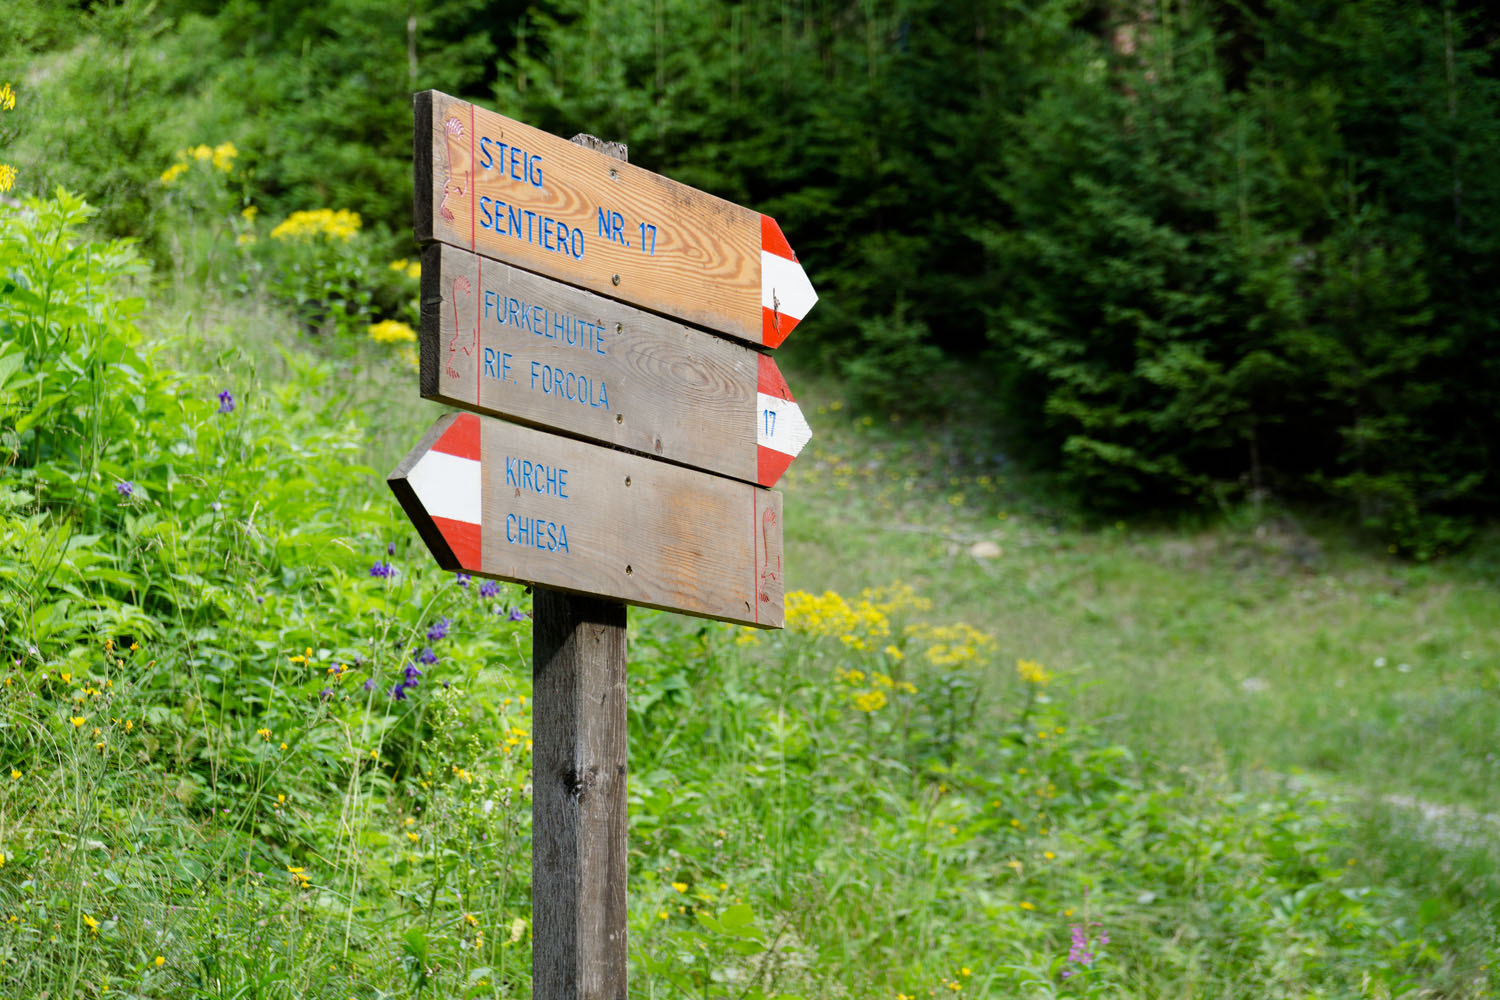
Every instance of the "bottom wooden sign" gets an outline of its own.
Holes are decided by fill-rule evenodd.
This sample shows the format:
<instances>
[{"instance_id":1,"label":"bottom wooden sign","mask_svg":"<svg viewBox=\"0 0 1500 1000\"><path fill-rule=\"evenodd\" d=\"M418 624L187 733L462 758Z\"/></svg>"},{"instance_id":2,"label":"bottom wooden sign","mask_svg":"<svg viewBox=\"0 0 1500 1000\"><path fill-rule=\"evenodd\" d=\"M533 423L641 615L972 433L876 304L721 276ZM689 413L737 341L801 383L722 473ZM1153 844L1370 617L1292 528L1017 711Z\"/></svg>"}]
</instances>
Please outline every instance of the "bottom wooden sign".
<instances>
[{"instance_id":1,"label":"bottom wooden sign","mask_svg":"<svg viewBox=\"0 0 1500 1000\"><path fill-rule=\"evenodd\" d=\"M387 478L390 486L442 568L761 627L780 628L784 624L781 494L753 485L474 414L459 413L442 416Z\"/></svg>"}]
</instances>

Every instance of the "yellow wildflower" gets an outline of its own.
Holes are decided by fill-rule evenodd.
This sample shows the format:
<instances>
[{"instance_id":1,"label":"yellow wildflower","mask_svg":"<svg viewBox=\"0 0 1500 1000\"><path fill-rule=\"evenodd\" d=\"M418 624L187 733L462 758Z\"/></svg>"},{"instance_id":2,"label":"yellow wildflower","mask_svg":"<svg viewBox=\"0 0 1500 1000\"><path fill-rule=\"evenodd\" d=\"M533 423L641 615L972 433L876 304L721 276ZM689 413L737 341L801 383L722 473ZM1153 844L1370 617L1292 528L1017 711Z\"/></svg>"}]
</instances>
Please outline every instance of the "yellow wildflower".
<instances>
[{"instance_id":1,"label":"yellow wildflower","mask_svg":"<svg viewBox=\"0 0 1500 1000\"><path fill-rule=\"evenodd\" d=\"M18 769L13 768L11 772L11 776L12 780L19 780L22 776L22 772Z\"/></svg>"},{"instance_id":2,"label":"yellow wildflower","mask_svg":"<svg viewBox=\"0 0 1500 1000\"><path fill-rule=\"evenodd\" d=\"M125 731L129 732L133 730L133 721L129 720L126 720L125 725Z\"/></svg>"},{"instance_id":3,"label":"yellow wildflower","mask_svg":"<svg viewBox=\"0 0 1500 1000\"><path fill-rule=\"evenodd\" d=\"M237 150L233 143L227 141L215 147L212 152L211 159L213 166L226 173L231 171L234 158L238 155Z\"/></svg>"},{"instance_id":4,"label":"yellow wildflower","mask_svg":"<svg viewBox=\"0 0 1500 1000\"><path fill-rule=\"evenodd\" d=\"M1022 901L1019 905L1021 909L1030 911L1035 909L1034 904L1026 901Z\"/></svg>"},{"instance_id":5,"label":"yellow wildflower","mask_svg":"<svg viewBox=\"0 0 1500 1000\"><path fill-rule=\"evenodd\" d=\"M256 729L256 734L260 736L265 740L269 741L272 735L271 731L268 728L263 727Z\"/></svg>"},{"instance_id":6,"label":"yellow wildflower","mask_svg":"<svg viewBox=\"0 0 1500 1000\"><path fill-rule=\"evenodd\" d=\"M408 259L402 258L394 261L389 264L389 269L393 271L405 271L409 263Z\"/></svg>"},{"instance_id":7,"label":"yellow wildflower","mask_svg":"<svg viewBox=\"0 0 1500 1000\"><path fill-rule=\"evenodd\" d=\"M185 150L184 154L191 157L198 162L206 162L211 160L214 154L213 150L205 144L202 144Z\"/></svg>"},{"instance_id":8,"label":"yellow wildflower","mask_svg":"<svg viewBox=\"0 0 1500 1000\"><path fill-rule=\"evenodd\" d=\"M100 925L98 921L88 914L84 914L83 917L84 922L93 933L97 934Z\"/></svg>"},{"instance_id":9,"label":"yellow wildflower","mask_svg":"<svg viewBox=\"0 0 1500 1000\"><path fill-rule=\"evenodd\" d=\"M165 958L161 955L157 955L154 960L154 964L158 967L160 967L165 964Z\"/></svg>"},{"instance_id":10,"label":"yellow wildflower","mask_svg":"<svg viewBox=\"0 0 1500 1000\"><path fill-rule=\"evenodd\" d=\"M414 843L420 841L420 833L408 831L406 835L408 840Z\"/></svg>"},{"instance_id":11,"label":"yellow wildflower","mask_svg":"<svg viewBox=\"0 0 1500 1000\"><path fill-rule=\"evenodd\" d=\"M678 882L673 882L671 885L673 889L679 893L686 893L689 887L686 883Z\"/></svg>"},{"instance_id":12,"label":"yellow wildflower","mask_svg":"<svg viewBox=\"0 0 1500 1000\"><path fill-rule=\"evenodd\" d=\"M478 918L472 913L466 913L463 914L463 920L472 926L478 926Z\"/></svg>"},{"instance_id":13,"label":"yellow wildflower","mask_svg":"<svg viewBox=\"0 0 1500 1000\"><path fill-rule=\"evenodd\" d=\"M1045 670L1041 664L1035 661L1018 659L1016 667L1017 674L1023 682L1039 686L1046 685L1052 678L1051 674Z\"/></svg>"},{"instance_id":14,"label":"yellow wildflower","mask_svg":"<svg viewBox=\"0 0 1500 1000\"><path fill-rule=\"evenodd\" d=\"M7 110L13 110L16 102L15 94L9 82L0 85L0 109Z\"/></svg>"},{"instance_id":15,"label":"yellow wildflower","mask_svg":"<svg viewBox=\"0 0 1500 1000\"><path fill-rule=\"evenodd\" d=\"M313 651L310 647L305 649L304 653L300 655L294 655L288 658L290 663L305 663L309 662L313 655Z\"/></svg>"},{"instance_id":16,"label":"yellow wildflower","mask_svg":"<svg viewBox=\"0 0 1500 1000\"><path fill-rule=\"evenodd\" d=\"M272 230L271 237L279 240L324 238L348 241L360 230L362 221L358 213L342 209L335 211L327 208L294 212Z\"/></svg>"},{"instance_id":17,"label":"yellow wildflower","mask_svg":"<svg viewBox=\"0 0 1500 1000\"><path fill-rule=\"evenodd\" d=\"M178 162L168 167L160 176L159 180L165 186L169 186L174 183L177 178L189 169L188 163Z\"/></svg>"},{"instance_id":18,"label":"yellow wildflower","mask_svg":"<svg viewBox=\"0 0 1500 1000\"><path fill-rule=\"evenodd\" d=\"M258 241L258 237L253 233L239 233L236 238L236 245L243 246L252 245Z\"/></svg>"},{"instance_id":19,"label":"yellow wildflower","mask_svg":"<svg viewBox=\"0 0 1500 1000\"><path fill-rule=\"evenodd\" d=\"M368 334L371 339L379 343L414 342L417 338L416 332L406 323L396 320L384 320L368 327Z\"/></svg>"},{"instance_id":20,"label":"yellow wildflower","mask_svg":"<svg viewBox=\"0 0 1500 1000\"><path fill-rule=\"evenodd\" d=\"M0 163L0 192L8 191L12 189L17 173L14 167L6 163Z\"/></svg>"},{"instance_id":21,"label":"yellow wildflower","mask_svg":"<svg viewBox=\"0 0 1500 1000\"><path fill-rule=\"evenodd\" d=\"M61 677L64 683L71 683L71 673L67 672L61 673Z\"/></svg>"},{"instance_id":22,"label":"yellow wildflower","mask_svg":"<svg viewBox=\"0 0 1500 1000\"><path fill-rule=\"evenodd\" d=\"M81 728L86 723L87 719L86 717L74 716L69 718L74 728Z\"/></svg>"},{"instance_id":23,"label":"yellow wildflower","mask_svg":"<svg viewBox=\"0 0 1500 1000\"><path fill-rule=\"evenodd\" d=\"M868 713L872 713L887 705L887 698L884 692L879 689L862 692L854 698L854 705L858 710Z\"/></svg>"},{"instance_id":24,"label":"yellow wildflower","mask_svg":"<svg viewBox=\"0 0 1500 1000\"><path fill-rule=\"evenodd\" d=\"M242 209L241 216L248 222L254 222L258 214L258 206L251 204Z\"/></svg>"}]
</instances>

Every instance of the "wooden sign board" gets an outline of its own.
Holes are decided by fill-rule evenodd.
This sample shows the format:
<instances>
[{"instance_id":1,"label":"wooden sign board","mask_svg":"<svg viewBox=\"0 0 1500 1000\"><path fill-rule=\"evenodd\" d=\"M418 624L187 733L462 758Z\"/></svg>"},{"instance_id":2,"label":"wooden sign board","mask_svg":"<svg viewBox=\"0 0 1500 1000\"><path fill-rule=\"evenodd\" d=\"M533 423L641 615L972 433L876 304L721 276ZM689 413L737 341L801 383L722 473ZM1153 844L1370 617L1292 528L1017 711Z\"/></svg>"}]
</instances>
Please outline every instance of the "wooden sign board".
<instances>
[{"instance_id":1,"label":"wooden sign board","mask_svg":"<svg viewBox=\"0 0 1500 1000\"><path fill-rule=\"evenodd\" d=\"M746 483L476 415L461 413L442 416L390 475L388 482L442 568L760 627L784 626L781 495Z\"/></svg>"},{"instance_id":2,"label":"wooden sign board","mask_svg":"<svg viewBox=\"0 0 1500 1000\"><path fill-rule=\"evenodd\" d=\"M811 435L810 430L773 358L746 347L609 299L443 244L432 244L422 257L421 390L425 398L578 436L769 487L774 485Z\"/></svg>"},{"instance_id":3,"label":"wooden sign board","mask_svg":"<svg viewBox=\"0 0 1500 1000\"><path fill-rule=\"evenodd\" d=\"M774 219L434 90L415 94L415 232L417 240L444 242L765 347L777 347L817 300L813 287Z\"/></svg>"}]
</instances>

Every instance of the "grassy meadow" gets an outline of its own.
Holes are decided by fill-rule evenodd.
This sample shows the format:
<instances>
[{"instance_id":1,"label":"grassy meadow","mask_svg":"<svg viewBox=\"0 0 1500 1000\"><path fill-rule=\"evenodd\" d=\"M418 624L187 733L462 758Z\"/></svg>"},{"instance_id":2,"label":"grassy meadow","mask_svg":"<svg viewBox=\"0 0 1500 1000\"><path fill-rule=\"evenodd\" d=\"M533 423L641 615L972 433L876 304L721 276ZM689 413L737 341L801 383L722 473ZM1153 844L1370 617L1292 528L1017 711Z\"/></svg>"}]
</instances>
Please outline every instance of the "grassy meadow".
<instances>
[{"instance_id":1,"label":"grassy meadow","mask_svg":"<svg viewBox=\"0 0 1500 1000\"><path fill-rule=\"evenodd\" d=\"M784 480L789 628L771 634L636 609L630 612L630 930L633 997L1486 997L1500 992L1500 828L1493 790L1500 782L1500 542L1491 534L1445 560L1409 564L1303 511L1232 509L1189 522L1086 524L1008 461L1001 443L953 415L901 421L858 409L841 386L799 366L794 342L784 364L816 435ZM0 996L148 998L524 997L530 995L529 598L523 588L438 572L381 480L441 408L419 402L408 327L371 325L366 294L406 303L417 291L409 263L373 257L358 224L333 213L265 220L224 197L224 148L185 151L163 211L180 213L173 259L153 271L130 246L92 239L83 204L67 196L0 210L0 446L0 608L5 656L0 711Z\"/></svg>"}]
</instances>

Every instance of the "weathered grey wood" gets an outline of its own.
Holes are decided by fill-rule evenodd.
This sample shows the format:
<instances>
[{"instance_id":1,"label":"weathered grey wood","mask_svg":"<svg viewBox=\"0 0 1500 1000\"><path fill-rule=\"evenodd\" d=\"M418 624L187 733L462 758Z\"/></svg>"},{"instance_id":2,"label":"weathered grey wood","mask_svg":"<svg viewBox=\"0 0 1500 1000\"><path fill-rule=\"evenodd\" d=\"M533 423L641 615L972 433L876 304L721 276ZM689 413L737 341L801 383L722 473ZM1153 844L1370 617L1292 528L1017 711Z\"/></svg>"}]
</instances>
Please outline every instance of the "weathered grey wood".
<instances>
[{"instance_id":1,"label":"weathered grey wood","mask_svg":"<svg viewBox=\"0 0 1500 1000\"><path fill-rule=\"evenodd\" d=\"M746 483L475 414L453 413L441 417L387 480L443 568L761 627L780 628L784 620L781 494ZM456 462L442 454L455 437L476 442L471 460Z\"/></svg>"},{"instance_id":2,"label":"weathered grey wood","mask_svg":"<svg viewBox=\"0 0 1500 1000\"><path fill-rule=\"evenodd\" d=\"M533 658L533 996L538 1000L626 1000L627 801L626 610L619 602L574 596L537 587L534 596Z\"/></svg>"},{"instance_id":3,"label":"weathered grey wood","mask_svg":"<svg viewBox=\"0 0 1500 1000\"><path fill-rule=\"evenodd\" d=\"M738 343L479 255L440 243L428 246L422 256L421 391L425 398L587 438L766 486L773 486L782 469L761 462L757 431L770 443L758 393L789 394L775 360ZM769 420L783 452L799 450L793 419Z\"/></svg>"}]
</instances>

